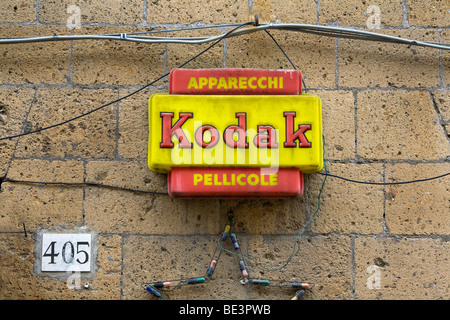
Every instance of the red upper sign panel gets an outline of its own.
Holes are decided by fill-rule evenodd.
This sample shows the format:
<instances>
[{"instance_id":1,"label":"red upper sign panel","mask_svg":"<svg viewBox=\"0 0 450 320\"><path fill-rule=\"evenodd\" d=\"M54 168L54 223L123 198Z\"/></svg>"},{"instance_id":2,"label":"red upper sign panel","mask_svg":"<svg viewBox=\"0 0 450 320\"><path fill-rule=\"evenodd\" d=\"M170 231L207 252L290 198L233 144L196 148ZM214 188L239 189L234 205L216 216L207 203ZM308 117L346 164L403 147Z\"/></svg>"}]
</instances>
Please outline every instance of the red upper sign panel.
<instances>
[{"instance_id":1,"label":"red upper sign panel","mask_svg":"<svg viewBox=\"0 0 450 320\"><path fill-rule=\"evenodd\" d=\"M301 72L294 70L271 70L255 69L233 68L225 69L173 69L170 74L169 79L169 93L174 94L194 94L235 95L297 95L302 93L302 77Z\"/></svg>"}]
</instances>

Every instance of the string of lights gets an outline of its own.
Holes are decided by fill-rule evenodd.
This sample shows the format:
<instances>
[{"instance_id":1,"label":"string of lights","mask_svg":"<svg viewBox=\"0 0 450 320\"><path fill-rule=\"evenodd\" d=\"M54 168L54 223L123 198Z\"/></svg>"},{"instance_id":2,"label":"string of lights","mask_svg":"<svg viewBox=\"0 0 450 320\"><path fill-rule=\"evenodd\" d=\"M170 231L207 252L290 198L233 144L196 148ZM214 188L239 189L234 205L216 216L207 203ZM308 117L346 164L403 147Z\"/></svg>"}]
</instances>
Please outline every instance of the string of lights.
<instances>
[{"instance_id":1,"label":"string of lights","mask_svg":"<svg viewBox=\"0 0 450 320\"><path fill-rule=\"evenodd\" d=\"M147 291L157 298L167 300L167 297L161 292L168 291L172 291L183 286L188 285L204 284L212 280L214 272L218 264L220 256L223 252L231 253L237 257L237 265L241 272L243 278L239 281L243 285L251 285L268 287L289 288L295 289L296 293L290 300L298 300L305 294L307 290L314 287L314 283L296 280L264 279L250 277L248 269L245 262L249 260L247 255L242 254L240 245L237 237L233 230L233 213L229 214L229 224L226 225L218 240L209 265L204 276L196 277L183 278L172 280L161 280L150 282L143 282L142 285ZM227 250L223 246L228 239L231 240L234 251ZM216 252L219 247L219 253L216 257Z\"/></svg>"}]
</instances>

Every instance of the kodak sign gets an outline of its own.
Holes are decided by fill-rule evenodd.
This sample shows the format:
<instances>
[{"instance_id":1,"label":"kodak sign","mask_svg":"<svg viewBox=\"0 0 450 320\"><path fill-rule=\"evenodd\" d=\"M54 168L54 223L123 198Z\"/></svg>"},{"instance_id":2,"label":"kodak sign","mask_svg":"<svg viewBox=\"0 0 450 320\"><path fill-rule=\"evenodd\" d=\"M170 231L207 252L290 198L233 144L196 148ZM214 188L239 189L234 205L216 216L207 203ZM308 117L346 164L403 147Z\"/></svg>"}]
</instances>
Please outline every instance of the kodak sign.
<instances>
[{"instance_id":1,"label":"kodak sign","mask_svg":"<svg viewBox=\"0 0 450 320\"><path fill-rule=\"evenodd\" d=\"M169 172L174 167L210 166L221 167L295 167L304 172L310 173L320 171L322 167L322 143L321 106L319 98L311 95L285 96L244 96L182 95L154 94L150 100L150 127L149 160L150 169L159 172Z\"/></svg>"},{"instance_id":2,"label":"kodak sign","mask_svg":"<svg viewBox=\"0 0 450 320\"><path fill-rule=\"evenodd\" d=\"M303 173L316 173L323 167L321 99L315 95L301 94L301 73L292 70L220 69L199 70L177 69L172 71L169 81L169 94L153 94L149 101L149 127L148 166L153 171L168 174L169 194L174 197L219 197L228 198L251 197L284 197L301 195L303 188Z\"/></svg>"}]
</instances>

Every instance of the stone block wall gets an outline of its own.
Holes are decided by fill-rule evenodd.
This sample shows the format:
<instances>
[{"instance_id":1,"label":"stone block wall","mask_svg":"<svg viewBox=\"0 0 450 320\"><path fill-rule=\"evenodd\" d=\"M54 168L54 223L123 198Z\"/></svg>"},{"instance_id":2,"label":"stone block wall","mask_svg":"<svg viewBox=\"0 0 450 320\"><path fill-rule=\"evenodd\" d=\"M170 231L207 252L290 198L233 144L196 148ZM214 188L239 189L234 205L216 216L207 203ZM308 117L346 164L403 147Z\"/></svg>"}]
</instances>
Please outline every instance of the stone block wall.
<instances>
[{"instance_id":1,"label":"stone block wall","mask_svg":"<svg viewBox=\"0 0 450 320\"><path fill-rule=\"evenodd\" d=\"M150 300L157 299L143 289L142 283L200 276L205 273L231 211L234 215L234 228L244 252L256 262L248 268L251 277L315 283L302 299L320 300L403 299L450 299L450 176L425 182L397 185L358 184L328 176L320 200L320 209L302 236L298 253L282 268L292 252L297 235L318 208L318 196L325 176L315 173L305 176L305 191L302 199L248 200L179 200L168 197L166 176L149 171L147 164L148 121L146 104L153 93L168 92L167 77L136 94L82 118L58 127L13 139L0 140L0 299L75 299ZM323 102L323 128L328 172L351 179L372 182L397 182L428 178L450 172L450 51L439 49L320 36L312 34L272 30L272 34L303 75L309 92L320 96ZM0 3L0 37L107 34L250 22L257 13L260 22L313 24L341 26L418 40L450 43L449 1L400 0L396 1L254 0L203 1L197 0L117 0L107 1L85 0L5 0ZM0 138L43 128L86 112L131 93L183 63L210 45L150 44L104 40L73 40L0 45ZM81 276L82 287L69 287L67 277L50 277L35 271L37 238L42 230L76 230L83 227L95 233L97 253L94 272L88 277ZM288 69L292 66L266 33L257 32L225 40L186 66L190 68L243 67L247 68ZM292 288L243 286L236 257L223 251L211 282L169 290L168 299L291 299L295 292ZM230 29L225 27L166 32L161 35L185 37L219 35ZM99 187L95 183L156 192L151 194ZM74 183L57 185L16 183L9 180ZM373 14L379 13L379 25L373 30ZM75 20L79 8L77 28L67 26Z\"/></svg>"}]
</instances>

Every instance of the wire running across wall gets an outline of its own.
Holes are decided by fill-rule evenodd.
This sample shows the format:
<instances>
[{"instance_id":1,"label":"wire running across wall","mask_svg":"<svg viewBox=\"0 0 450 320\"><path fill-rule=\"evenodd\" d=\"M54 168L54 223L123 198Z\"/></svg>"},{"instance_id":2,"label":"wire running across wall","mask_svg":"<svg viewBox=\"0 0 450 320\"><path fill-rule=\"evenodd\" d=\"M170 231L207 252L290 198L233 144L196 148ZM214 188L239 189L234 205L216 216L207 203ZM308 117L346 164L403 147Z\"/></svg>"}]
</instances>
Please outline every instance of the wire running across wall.
<instances>
[{"instance_id":1,"label":"wire running across wall","mask_svg":"<svg viewBox=\"0 0 450 320\"><path fill-rule=\"evenodd\" d=\"M362 30L351 28L322 25L282 23L257 24L253 22L238 25L231 31L217 36L201 37L166 37L146 36L143 34L175 32L205 28L221 28L228 25L221 25L198 27L180 28L165 30L152 30L141 32L137 32L109 34L79 35L62 35L19 37L0 37L0 44L12 44L36 42L70 41L75 40L89 40L87 39L125 41L151 44L162 43L193 44L200 44L248 34L265 30L276 30L308 33L323 36L360 40L403 44L413 46L420 46L446 50L450 50L450 44L435 42L415 40ZM250 28L241 29L242 25L254 25Z\"/></svg>"}]
</instances>

